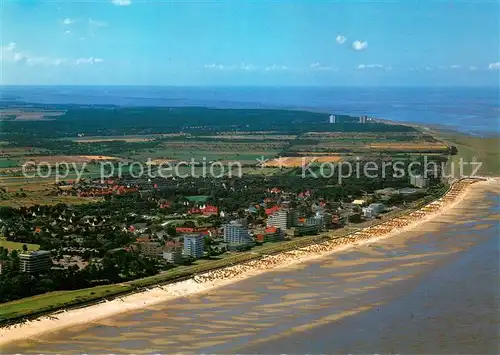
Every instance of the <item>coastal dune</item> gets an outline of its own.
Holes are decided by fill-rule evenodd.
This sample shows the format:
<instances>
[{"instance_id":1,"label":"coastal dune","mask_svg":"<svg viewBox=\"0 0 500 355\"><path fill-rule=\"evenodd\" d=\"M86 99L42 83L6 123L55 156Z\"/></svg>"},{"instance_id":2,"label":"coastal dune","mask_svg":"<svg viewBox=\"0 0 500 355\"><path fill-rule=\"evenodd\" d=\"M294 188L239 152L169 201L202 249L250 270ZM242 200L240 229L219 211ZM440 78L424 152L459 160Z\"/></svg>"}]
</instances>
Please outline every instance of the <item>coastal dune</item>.
<instances>
[{"instance_id":1,"label":"coastal dune","mask_svg":"<svg viewBox=\"0 0 500 355\"><path fill-rule=\"evenodd\" d=\"M471 179L464 179L453 184L445 196L417 210L383 222L377 225L360 230L349 235L329 240L295 250L267 256L244 263L197 275L187 280L166 285L153 287L147 291L133 294L98 304L78 309L64 310L21 324L13 325L0 329L0 345L35 337L48 332L52 332L60 329L89 323L129 311L136 310L177 298L204 292L248 278L267 271L288 267L307 262L362 244L372 243L416 228L459 204L465 198L472 193L471 184L487 184L498 183L497 179L490 179L483 181Z\"/></svg>"}]
</instances>

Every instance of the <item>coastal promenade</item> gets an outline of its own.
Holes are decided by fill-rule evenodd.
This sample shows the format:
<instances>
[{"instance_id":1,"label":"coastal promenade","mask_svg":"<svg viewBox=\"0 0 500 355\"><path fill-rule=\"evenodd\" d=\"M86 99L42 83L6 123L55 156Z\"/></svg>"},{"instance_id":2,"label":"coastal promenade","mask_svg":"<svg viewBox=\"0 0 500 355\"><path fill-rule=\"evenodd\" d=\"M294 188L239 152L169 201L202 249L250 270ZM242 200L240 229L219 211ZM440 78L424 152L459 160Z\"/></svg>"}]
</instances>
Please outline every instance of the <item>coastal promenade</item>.
<instances>
[{"instance_id":1,"label":"coastal promenade","mask_svg":"<svg viewBox=\"0 0 500 355\"><path fill-rule=\"evenodd\" d=\"M56 314L46 315L34 320L8 326L0 329L0 345L32 337L43 333L90 322L122 313L131 310L135 310L173 299L211 290L218 287L233 283L269 270L285 267L323 257L333 252L344 250L353 246L368 243L406 231L410 230L431 219L435 216L459 203L466 194L470 185L480 180L474 179L463 179L454 183L443 197L418 209L367 228L339 237L332 237L313 245L309 245L298 249L265 256L239 264L198 274L186 280L163 285L149 289L143 292L136 293L106 301L83 308L60 311ZM481 183L491 183L496 180L490 179Z\"/></svg>"}]
</instances>

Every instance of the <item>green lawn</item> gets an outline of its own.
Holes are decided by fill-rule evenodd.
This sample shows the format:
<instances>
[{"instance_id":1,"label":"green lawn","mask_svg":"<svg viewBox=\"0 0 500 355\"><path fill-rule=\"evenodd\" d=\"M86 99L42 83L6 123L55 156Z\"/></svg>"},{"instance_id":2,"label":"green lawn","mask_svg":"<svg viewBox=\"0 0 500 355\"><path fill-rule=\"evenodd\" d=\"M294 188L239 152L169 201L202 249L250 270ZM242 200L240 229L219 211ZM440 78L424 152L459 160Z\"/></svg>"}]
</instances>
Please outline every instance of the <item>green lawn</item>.
<instances>
[{"instance_id":1,"label":"green lawn","mask_svg":"<svg viewBox=\"0 0 500 355\"><path fill-rule=\"evenodd\" d=\"M6 240L5 237L0 237L0 246L6 248L10 250L14 249L18 250L22 250L24 243L13 242L9 241ZM33 251L37 250L41 247L40 246L35 244L26 244L28 248L28 250Z\"/></svg>"},{"instance_id":2,"label":"green lawn","mask_svg":"<svg viewBox=\"0 0 500 355\"><path fill-rule=\"evenodd\" d=\"M459 163L461 158L465 162L479 161L483 164L476 175L496 176L500 176L500 136L486 137L480 137L470 136L452 131L436 131L435 135L452 145L456 146L458 150L458 155L452 156L451 161L455 166L455 173L459 174ZM470 175L476 165L463 165L464 175ZM449 168L452 166L449 163Z\"/></svg>"},{"instance_id":3,"label":"green lawn","mask_svg":"<svg viewBox=\"0 0 500 355\"><path fill-rule=\"evenodd\" d=\"M226 266L232 263L236 263L258 257L258 255L247 253L243 253L218 260L198 260L193 265L187 266L181 266L153 276L113 285L107 285L78 290L68 291L57 291L5 303L1 304L0 311L0 322L16 318L32 316L54 311L62 308L94 302L103 298L116 296L120 294L125 294L139 288L169 282L182 277L187 277L195 273L203 272L214 268Z\"/></svg>"},{"instance_id":4,"label":"green lawn","mask_svg":"<svg viewBox=\"0 0 500 355\"><path fill-rule=\"evenodd\" d=\"M68 291L56 291L14 301L2 304L0 308L0 320L4 319L8 319L25 316L34 313L41 313L51 311L59 308L102 298L107 296L111 296L123 292L129 291L133 288L129 285L125 285L116 284L112 285L99 286L87 289Z\"/></svg>"}]
</instances>

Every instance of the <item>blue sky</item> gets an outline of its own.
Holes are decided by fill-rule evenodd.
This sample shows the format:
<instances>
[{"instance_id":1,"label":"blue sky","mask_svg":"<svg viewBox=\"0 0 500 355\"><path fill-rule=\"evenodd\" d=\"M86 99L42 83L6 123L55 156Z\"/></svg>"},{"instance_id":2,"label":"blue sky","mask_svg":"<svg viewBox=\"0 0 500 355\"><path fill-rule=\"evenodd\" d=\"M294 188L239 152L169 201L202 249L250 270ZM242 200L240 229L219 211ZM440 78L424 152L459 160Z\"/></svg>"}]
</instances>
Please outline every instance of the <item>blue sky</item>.
<instances>
[{"instance_id":1,"label":"blue sky","mask_svg":"<svg viewBox=\"0 0 500 355\"><path fill-rule=\"evenodd\" d=\"M102 84L139 85L333 85L498 85L500 69L500 6L498 1L381 1L372 2L303 0L299 1L202 1L148 1L130 0L66 1L3 0L0 37L2 46L1 71L3 84L59 84L98 85Z\"/></svg>"}]
</instances>

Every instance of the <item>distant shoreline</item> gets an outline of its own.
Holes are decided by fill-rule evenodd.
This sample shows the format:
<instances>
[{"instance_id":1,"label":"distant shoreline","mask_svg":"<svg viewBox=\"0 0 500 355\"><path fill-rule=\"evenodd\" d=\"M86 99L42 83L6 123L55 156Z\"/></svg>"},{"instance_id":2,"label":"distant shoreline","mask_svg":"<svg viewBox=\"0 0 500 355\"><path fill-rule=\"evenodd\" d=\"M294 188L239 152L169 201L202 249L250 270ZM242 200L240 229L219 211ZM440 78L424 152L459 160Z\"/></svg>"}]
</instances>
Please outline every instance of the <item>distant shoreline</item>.
<instances>
[{"instance_id":1,"label":"distant shoreline","mask_svg":"<svg viewBox=\"0 0 500 355\"><path fill-rule=\"evenodd\" d=\"M3 345L72 326L82 324L109 317L125 312L139 309L180 297L185 297L195 294L204 292L254 276L267 271L318 259L335 252L341 251L357 245L375 242L415 228L433 219L437 216L460 203L467 196L471 184L480 181L476 179L465 179L454 183L443 197L415 211L385 221L380 224L357 231L345 236L310 245L299 249L267 256L261 259L252 260L221 269L209 271L189 278L189 279L151 288L146 291L117 297L110 301L80 308L58 311L21 324L16 324L0 328L0 345ZM481 183L498 183L497 179L489 179Z\"/></svg>"}]
</instances>

